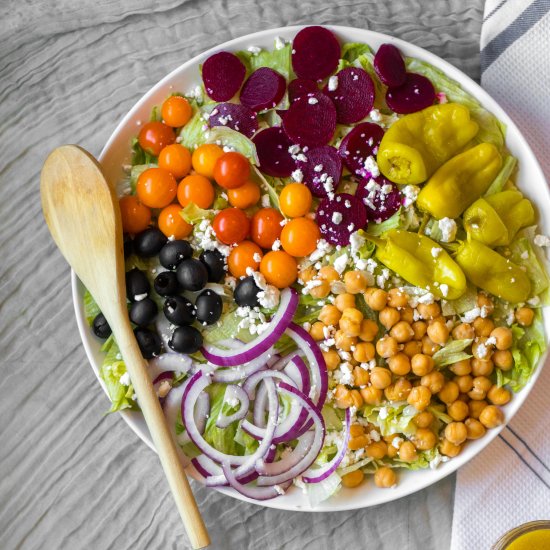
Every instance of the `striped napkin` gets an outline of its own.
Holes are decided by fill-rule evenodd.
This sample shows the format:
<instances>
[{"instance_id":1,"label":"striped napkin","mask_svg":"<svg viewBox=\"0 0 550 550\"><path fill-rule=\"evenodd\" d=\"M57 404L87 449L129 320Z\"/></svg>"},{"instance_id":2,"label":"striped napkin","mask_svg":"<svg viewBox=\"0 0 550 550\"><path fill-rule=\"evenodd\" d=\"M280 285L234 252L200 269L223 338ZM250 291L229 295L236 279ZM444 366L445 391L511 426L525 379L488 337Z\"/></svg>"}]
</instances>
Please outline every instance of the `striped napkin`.
<instances>
[{"instance_id":1,"label":"striped napkin","mask_svg":"<svg viewBox=\"0 0 550 550\"><path fill-rule=\"evenodd\" d=\"M550 391L550 359L546 364L529 398L512 421L489 447L458 472L456 487L451 550L489 549L504 532L527 521L550 518L550 405L548 398ZM550 0L487 0L481 35L482 86L498 101L520 128L542 165L546 178L550 182Z\"/></svg>"}]
</instances>

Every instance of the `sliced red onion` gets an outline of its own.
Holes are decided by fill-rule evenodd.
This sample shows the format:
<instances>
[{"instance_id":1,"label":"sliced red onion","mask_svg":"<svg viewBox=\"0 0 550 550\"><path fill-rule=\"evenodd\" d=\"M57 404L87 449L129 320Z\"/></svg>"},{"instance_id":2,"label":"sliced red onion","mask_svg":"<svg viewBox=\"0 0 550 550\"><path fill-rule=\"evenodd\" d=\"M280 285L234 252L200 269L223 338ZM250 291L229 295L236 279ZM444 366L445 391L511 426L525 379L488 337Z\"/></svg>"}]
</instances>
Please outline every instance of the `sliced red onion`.
<instances>
[{"instance_id":1,"label":"sliced red onion","mask_svg":"<svg viewBox=\"0 0 550 550\"><path fill-rule=\"evenodd\" d=\"M274 364L278 362L281 358L281 356L277 353L276 353L271 356L271 357L267 362L266 364L268 368L272 368Z\"/></svg>"},{"instance_id":2,"label":"sliced red onion","mask_svg":"<svg viewBox=\"0 0 550 550\"><path fill-rule=\"evenodd\" d=\"M293 352L281 357L275 362L271 365L270 364L270 369L280 371L284 369L284 368L288 363L296 354L297 353Z\"/></svg>"},{"instance_id":3,"label":"sliced red onion","mask_svg":"<svg viewBox=\"0 0 550 550\"><path fill-rule=\"evenodd\" d=\"M216 476L225 479L222 468L212 460L203 454L190 460L197 470L205 479ZM245 484L255 480L258 476L258 472L252 471L252 472L240 478L239 477L239 482ZM223 483L217 486L226 486L229 484L225 481Z\"/></svg>"},{"instance_id":4,"label":"sliced red onion","mask_svg":"<svg viewBox=\"0 0 550 550\"><path fill-rule=\"evenodd\" d=\"M315 433L311 431L306 433L299 439L295 448L278 461L266 465L261 460L256 463L256 470L265 475L274 476L284 474L301 461L308 452L313 444Z\"/></svg>"},{"instance_id":5,"label":"sliced red onion","mask_svg":"<svg viewBox=\"0 0 550 550\"><path fill-rule=\"evenodd\" d=\"M168 428L176 444L176 451L181 461L185 466L189 464L189 459L183 452L180 446L182 444L181 437L176 431L176 424L179 419L179 413L181 409L182 401L182 397L185 391L186 385L185 383L172 389L166 397L163 404L163 410L166 420Z\"/></svg>"},{"instance_id":6,"label":"sliced red onion","mask_svg":"<svg viewBox=\"0 0 550 550\"><path fill-rule=\"evenodd\" d=\"M173 371L177 374L183 374L188 373L191 369L194 361L187 355L172 352L168 353L164 353L149 360L147 369L153 381L160 374L166 371Z\"/></svg>"},{"instance_id":7,"label":"sliced red onion","mask_svg":"<svg viewBox=\"0 0 550 550\"><path fill-rule=\"evenodd\" d=\"M267 402L267 392L265 384L261 384L255 394L254 404L253 411L253 421L255 425L261 428L265 428L266 424Z\"/></svg>"},{"instance_id":8,"label":"sliced red onion","mask_svg":"<svg viewBox=\"0 0 550 550\"><path fill-rule=\"evenodd\" d=\"M206 344L200 349L207 360L213 364L221 366L231 366L242 365L252 360L257 358L271 348L280 338L290 324L298 306L298 294L293 288L286 288L281 293L280 304L277 312L273 317L265 331L253 341L241 347L237 351L233 350L223 350L211 345Z\"/></svg>"},{"instance_id":9,"label":"sliced red onion","mask_svg":"<svg viewBox=\"0 0 550 550\"><path fill-rule=\"evenodd\" d=\"M206 426L210 413L210 397L208 393L203 392L198 395L194 412L194 417L197 429L201 435L204 433Z\"/></svg>"},{"instance_id":10,"label":"sliced red onion","mask_svg":"<svg viewBox=\"0 0 550 550\"><path fill-rule=\"evenodd\" d=\"M310 376L308 368L302 358L296 354L286 366L283 371L286 374L293 380L297 388L301 390L304 394L309 395L311 388Z\"/></svg>"},{"instance_id":11,"label":"sliced red onion","mask_svg":"<svg viewBox=\"0 0 550 550\"><path fill-rule=\"evenodd\" d=\"M255 399L255 389L258 384L267 378L276 378L280 380L284 381L291 385L295 385L295 382L285 373L277 371L267 370L263 370L253 374L247 378L243 384L242 388L246 393L250 399Z\"/></svg>"},{"instance_id":12,"label":"sliced red onion","mask_svg":"<svg viewBox=\"0 0 550 550\"><path fill-rule=\"evenodd\" d=\"M222 406L222 410L216 420L216 426L220 428L225 428L235 421L240 420L245 417L248 411L250 403L249 397L242 387L235 385L228 385L226 389L223 402L227 403L231 400L237 399L239 406L238 411L228 416L223 413L223 404Z\"/></svg>"},{"instance_id":13,"label":"sliced red onion","mask_svg":"<svg viewBox=\"0 0 550 550\"><path fill-rule=\"evenodd\" d=\"M157 315L155 321L155 325L156 331L162 339L164 349L168 350L170 348L168 344L171 338L173 332L173 328L171 324L168 320L164 315Z\"/></svg>"},{"instance_id":14,"label":"sliced red onion","mask_svg":"<svg viewBox=\"0 0 550 550\"><path fill-rule=\"evenodd\" d=\"M231 368L221 369L216 370L213 375L213 381L218 382L227 383L236 382L246 378L252 374L265 368L267 364L273 355L273 348L270 347L267 351L256 358L251 360L245 365L238 365Z\"/></svg>"},{"instance_id":15,"label":"sliced red onion","mask_svg":"<svg viewBox=\"0 0 550 550\"><path fill-rule=\"evenodd\" d=\"M164 371L159 374L152 382L154 388L159 398L159 401L162 406L168 393L172 390L172 383L174 375L174 371ZM169 387L168 391L163 394L165 395L160 395L160 388L164 381L169 381Z\"/></svg>"},{"instance_id":16,"label":"sliced red onion","mask_svg":"<svg viewBox=\"0 0 550 550\"><path fill-rule=\"evenodd\" d=\"M234 472L228 463L224 463L222 467L225 477L231 486L240 493L245 496L252 499L262 501L271 499L284 494L285 490L291 485L291 481L267 487L259 487L240 484L235 474L236 470Z\"/></svg>"},{"instance_id":17,"label":"sliced red onion","mask_svg":"<svg viewBox=\"0 0 550 550\"><path fill-rule=\"evenodd\" d=\"M336 470L343 459L348 449L348 443L350 438L351 416L350 409L346 409L345 414L344 436L341 445L333 459L319 468L310 469L302 475L303 481L307 483L317 483L322 481L331 475Z\"/></svg>"}]
</instances>

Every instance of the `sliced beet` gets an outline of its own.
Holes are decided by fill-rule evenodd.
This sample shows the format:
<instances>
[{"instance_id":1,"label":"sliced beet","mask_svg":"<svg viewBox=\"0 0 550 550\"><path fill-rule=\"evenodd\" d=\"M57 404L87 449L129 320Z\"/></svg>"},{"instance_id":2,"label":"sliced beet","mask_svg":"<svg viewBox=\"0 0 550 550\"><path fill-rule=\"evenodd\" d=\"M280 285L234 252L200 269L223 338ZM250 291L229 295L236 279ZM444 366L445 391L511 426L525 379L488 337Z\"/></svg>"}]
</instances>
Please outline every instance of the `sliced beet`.
<instances>
[{"instance_id":1,"label":"sliced beet","mask_svg":"<svg viewBox=\"0 0 550 550\"><path fill-rule=\"evenodd\" d=\"M292 64L294 71L298 77L317 81L325 79L337 68L340 57L341 49L339 42L333 33L329 30L323 27L317 26L311 26L303 29L299 32L294 39L292 47Z\"/></svg>"},{"instance_id":2,"label":"sliced beet","mask_svg":"<svg viewBox=\"0 0 550 550\"><path fill-rule=\"evenodd\" d=\"M336 149L329 145L310 148L306 153L307 161L297 161L296 166L302 171L303 177L303 181L315 196L320 197L324 197L334 194L334 190L337 189L342 173L342 161Z\"/></svg>"},{"instance_id":3,"label":"sliced beet","mask_svg":"<svg viewBox=\"0 0 550 550\"><path fill-rule=\"evenodd\" d=\"M240 93L240 99L241 103L256 112L258 112L275 107L280 102L284 95L286 88L286 80L279 72L267 67L261 67L252 73L245 82Z\"/></svg>"},{"instance_id":4,"label":"sliced beet","mask_svg":"<svg viewBox=\"0 0 550 550\"><path fill-rule=\"evenodd\" d=\"M248 137L252 137L258 128L258 123L256 115L251 109L243 105L231 103L220 103L214 108L210 114L208 122L210 127L221 126L225 126L233 129Z\"/></svg>"},{"instance_id":5,"label":"sliced beet","mask_svg":"<svg viewBox=\"0 0 550 550\"><path fill-rule=\"evenodd\" d=\"M332 86L326 85L323 91L326 95L331 98L336 108L338 122L342 124L351 124L357 122L365 117L371 110L374 104L375 94L375 88L372 79L368 73L361 68L351 67L347 67L338 72L336 76L337 80L337 84L336 89L331 90Z\"/></svg>"},{"instance_id":6,"label":"sliced beet","mask_svg":"<svg viewBox=\"0 0 550 550\"><path fill-rule=\"evenodd\" d=\"M289 151L289 149L293 144L281 127L271 127L257 133L253 139L256 149L259 161L259 167L262 172L271 176L278 177L286 177L290 176L296 167L295 161Z\"/></svg>"},{"instance_id":7,"label":"sliced beet","mask_svg":"<svg viewBox=\"0 0 550 550\"><path fill-rule=\"evenodd\" d=\"M339 148L339 153L346 167L355 175L362 177L378 176L365 166L365 164L373 161L368 161L369 157L375 158L381 140L384 134L382 127L374 123L366 122L358 125L347 134L342 141Z\"/></svg>"},{"instance_id":8,"label":"sliced beet","mask_svg":"<svg viewBox=\"0 0 550 550\"><path fill-rule=\"evenodd\" d=\"M295 100L290 106L283 120L283 128L291 140L300 145L314 146L323 145L329 142L333 137L336 126L336 109L330 98L322 93L318 92L302 96Z\"/></svg>"},{"instance_id":9,"label":"sliced beet","mask_svg":"<svg viewBox=\"0 0 550 550\"><path fill-rule=\"evenodd\" d=\"M309 93L314 93L319 91L319 88L314 80L299 78L297 78L289 82L288 87L289 101L292 103L298 98Z\"/></svg>"},{"instance_id":10,"label":"sliced beet","mask_svg":"<svg viewBox=\"0 0 550 550\"><path fill-rule=\"evenodd\" d=\"M378 223L386 220L399 210L403 202L403 197L395 183L391 182L382 176L378 176L380 177L361 180L358 185L355 196L361 200L365 206L368 220Z\"/></svg>"},{"instance_id":11,"label":"sliced beet","mask_svg":"<svg viewBox=\"0 0 550 550\"><path fill-rule=\"evenodd\" d=\"M400 52L393 44L382 44L375 55L373 64L376 73L382 83L389 87L398 87L404 84L407 76L405 64Z\"/></svg>"},{"instance_id":12,"label":"sliced beet","mask_svg":"<svg viewBox=\"0 0 550 550\"><path fill-rule=\"evenodd\" d=\"M212 55L205 61L202 67L202 76L206 92L209 97L216 101L227 101L233 97L239 90L245 77L246 69L244 65L238 57L230 52L223 51Z\"/></svg>"},{"instance_id":13,"label":"sliced beet","mask_svg":"<svg viewBox=\"0 0 550 550\"><path fill-rule=\"evenodd\" d=\"M349 244L351 234L367 225L367 217L366 210L360 199L352 195L345 193L341 193L336 195L333 199L325 198L321 200L317 209L316 216L316 221L324 238L331 244L345 246Z\"/></svg>"},{"instance_id":14,"label":"sliced beet","mask_svg":"<svg viewBox=\"0 0 550 550\"><path fill-rule=\"evenodd\" d=\"M430 80L423 76L415 73L407 73L406 79L404 84L396 88L388 88L386 95L386 102L389 108L395 112L401 114L407 114L419 111L432 105L435 99L435 90Z\"/></svg>"}]
</instances>

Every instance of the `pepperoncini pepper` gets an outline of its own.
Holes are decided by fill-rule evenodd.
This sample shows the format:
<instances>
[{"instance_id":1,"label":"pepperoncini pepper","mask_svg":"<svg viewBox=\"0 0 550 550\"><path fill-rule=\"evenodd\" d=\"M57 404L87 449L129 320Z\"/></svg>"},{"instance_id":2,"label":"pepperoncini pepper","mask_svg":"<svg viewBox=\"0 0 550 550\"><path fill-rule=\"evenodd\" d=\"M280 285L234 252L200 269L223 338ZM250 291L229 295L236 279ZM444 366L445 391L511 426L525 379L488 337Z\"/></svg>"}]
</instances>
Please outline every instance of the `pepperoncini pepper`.
<instances>
[{"instance_id":1,"label":"pepperoncini pepper","mask_svg":"<svg viewBox=\"0 0 550 550\"><path fill-rule=\"evenodd\" d=\"M427 237L416 233L400 230L391 230L381 238L365 236L377 245L376 258L387 267L413 285L427 289L439 298L456 299L462 295L466 289L466 278L458 264L453 260L449 254L440 247L438 243Z\"/></svg>"},{"instance_id":2,"label":"pepperoncini pepper","mask_svg":"<svg viewBox=\"0 0 550 550\"><path fill-rule=\"evenodd\" d=\"M471 120L468 108L460 104L448 103L429 107L421 111L403 116L387 130L380 144L377 156L377 162L381 171L389 180L399 184L417 184L426 181L440 166L464 147L478 132L478 124Z\"/></svg>"},{"instance_id":3,"label":"pepperoncini pepper","mask_svg":"<svg viewBox=\"0 0 550 550\"><path fill-rule=\"evenodd\" d=\"M519 230L535 223L535 213L531 202L523 196L521 192L516 190L507 190L478 199L464 212L464 226L468 234L473 238L491 247L509 245Z\"/></svg>"},{"instance_id":4,"label":"pepperoncini pepper","mask_svg":"<svg viewBox=\"0 0 550 550\"><path fill-rule=\"evenodd\" d=\"M502 158L496 147L489 143L482 143L453 157L437 170L419 193L416 204L420 209L429 213L437 219L448 217L457 218L468 207L487 190L499 172L502 164Z\"/></svg>"},{"instance_id":5,"label":"pepperoncini pepper","mask_svg":"<svg viewBox=\"0 0 550 550\"><path fill-rule=\"evenodd\" d=\"M531 283L526 273L518 266L484 244L473 239L469 239L461 244L455 256L455 260L465 273L467 278L477 286L502 299L512 303L524 302L529 298L531 290Z\"/></svg>"}]
</instances>

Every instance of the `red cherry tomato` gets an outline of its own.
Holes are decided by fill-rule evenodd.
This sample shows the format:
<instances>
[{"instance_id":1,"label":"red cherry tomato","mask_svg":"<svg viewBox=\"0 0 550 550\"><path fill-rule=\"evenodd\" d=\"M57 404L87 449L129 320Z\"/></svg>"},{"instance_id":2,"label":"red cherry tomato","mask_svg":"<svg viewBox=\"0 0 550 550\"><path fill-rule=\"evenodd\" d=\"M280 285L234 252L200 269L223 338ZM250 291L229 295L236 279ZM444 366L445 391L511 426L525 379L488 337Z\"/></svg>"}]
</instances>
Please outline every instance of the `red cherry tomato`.
<instances>
[{"instance_id":1,"label":"red cherry tomato","mask_svg":"<svg viewBox=\"0 0 550 550\"><path fill-rule=\"evenodd\" d=\"M163 208L173 201L177 192L177 184L172 174L161 168L151 168L146 170L139 176L136 187L137 196L142 203L152 208Z\"/></svg>"},{"instance_id":2,"label":"red cherry tomato","mask_svg":"<svg viewBox=\"0 0 550 550\"><path fill-rule=\"evenodd\" d=\"M154 156L158 156L163 148L175 142L175 134L172 128L160 122L153 121L145 124L141 129L138 136L138 140L139 144L143 150L148 152Z\"/></svg>"},{"instance_id":3,"label":"red cherry tomato","mask_svg":"<svg viewBox=\"0 0 550 550\"><path fill-rule=\"evenodd\" d=\"M132 195L122 197L119 201L122 223L124 232L134 234L142 232L149 226L151 219L151 210L146 206L140 203L137 197Z\"/></svg>"},{"instance_id":4,"label":"red cherry tomato","mask_svg":"<svg viewBox=\"0 0 550 550\"><path fill-rule=\"evenodd\" d=\"M239 278L246 275L247 268L252 268L255 272L258 268L263 255L259 246L250 241L243 241L232 250L227 260L230 273L235 277Z\"/></svg>"},{"instance_id":5,"label":"red cherry tomato","mask_svg":"<svg viewBox=\"0 0 550 550\"><path fill-rule=\"evenodd\" d=\"M244 212L237 208L226 208L218 213L213 220L213 229L218 239L223 243L229 245L239 243L245 239L249 231L250 224L249 220Z\"/></svg>"},{"instance_id":6,"label":"red cherry tomato","mask_svg":"<svg viewBox=\"0 0 550 550\"><path fill-rule=\"evenodd\" d=\"M292 256L299 257L307 256L314 251L321 236L320 231L316 223L311 219L303 217L299 217L291 220L283 227L280 238L283 249Z\"/></svg>"},{"instance_id":7,"label":"red cherry tomato","mask_svg":"<svg viewBox=\"0 0 550 550\"><path fill-rule=\"evenodd\" d=\"M245 184L249 178L250 174L250 164L247 158L239 152L227 152L218 158L214 167L214 178L217 184L227 189L232 189L237 188Z\"/></svg>"},{"instance_id":8,"label":"red cherry tomato","mask_svg":"<svg viewBox=\"0 0 550 550\"><path fill-rule=\"evenodd\" d=\"M270 249L277 238L278 239L281 234L282 228L281 223L284 219L278 210L271 208L263 208L254 214L251 223L251 236L253 241L263 248Z\"/></svg>"}]
</instances>

